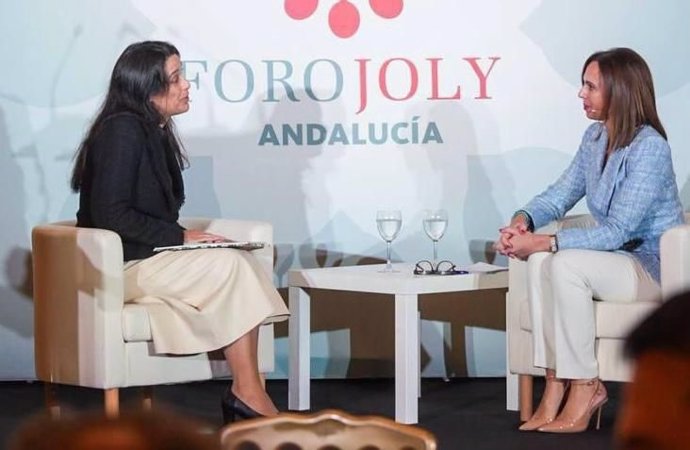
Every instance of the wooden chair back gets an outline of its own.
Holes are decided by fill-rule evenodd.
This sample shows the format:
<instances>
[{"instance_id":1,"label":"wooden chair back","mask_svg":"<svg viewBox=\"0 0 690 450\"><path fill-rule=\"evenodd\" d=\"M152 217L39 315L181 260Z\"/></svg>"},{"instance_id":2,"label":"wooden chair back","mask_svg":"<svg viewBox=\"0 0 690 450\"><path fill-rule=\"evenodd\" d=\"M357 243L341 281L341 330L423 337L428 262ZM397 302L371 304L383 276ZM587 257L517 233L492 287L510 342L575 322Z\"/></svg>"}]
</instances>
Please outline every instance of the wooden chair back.
<instances>
[{"instance_id":1,"label":"wooden chair back","mask_svg":"<svg viewBox=\"0 0 690 450\"><path fill-rule=\"evenodd\" d=\"M435 436L428 431L416 426L400 424L391 419L378 416L354 416L338 410L331 409L312 414L284 413L272 417L254 419L230 424L221 430L221 445L223 450L436 450Z\"/></svg>"}]
</instances>

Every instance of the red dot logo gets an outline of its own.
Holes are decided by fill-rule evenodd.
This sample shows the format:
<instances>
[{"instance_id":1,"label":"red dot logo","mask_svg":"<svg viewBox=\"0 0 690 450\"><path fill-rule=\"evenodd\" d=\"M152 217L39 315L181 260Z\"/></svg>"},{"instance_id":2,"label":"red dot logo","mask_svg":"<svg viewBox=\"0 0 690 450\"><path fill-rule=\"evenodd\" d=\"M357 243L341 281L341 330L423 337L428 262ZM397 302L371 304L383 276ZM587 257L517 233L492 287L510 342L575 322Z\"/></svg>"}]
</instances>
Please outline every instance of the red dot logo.
<instances>
[{"instance_id":1,"label":"red dot logo","mask_svg":"<svg viewBox=\"0 0 690 450\"><path fill-rule=\"evenodd\" d=\"M360 18L359 11L356 6L351 3L347 0L341 0L334 4L329 13L329 26L332 32L337 36L341 38L348 38L355 34L359 27L360 23Z\"/></svg>"},{"instance_id":2,"label":"red dot logo","mask_svg":"<svg viewBox=\"0 0 690 450\"><path fill-rule=\"evenodd\" d=\"M392 19L396 17L402 12L403 6L403 0L369 0L369 3L373 11L378 15L383 18Z\"/></svg>"},{"instance_id":3,"label":"red dot logo","mask_svg":"<svg viewBox=\"0 0 690 450\"><path fill-rule=\"evenodd\" d=\"M290 18L297 20L302 20L307 18L311 16L316 10L318 6L318 0L284 0L284 7L285 11Z\"/></svg>"},{"instance_id":4,"label":"red dot logo","mask_svg":"<svg viewBox=\"0 0 690 450\"><path fill-rule=\"evenodd\" d=\"M360 13L358 7L350 0L335 0L329 11L328 18L329 27L333 34L338 37L344 39L352 37L358 30L360 25ZM303 20L310 17L317 9L319 5L319 0L284 0L284 8L287 15L294 20ZM403 0L368 0L369 5L373 12L380 17L386 19L393 19L397 17L401 14L404 7Z\"/></svg>"}]
</instances>

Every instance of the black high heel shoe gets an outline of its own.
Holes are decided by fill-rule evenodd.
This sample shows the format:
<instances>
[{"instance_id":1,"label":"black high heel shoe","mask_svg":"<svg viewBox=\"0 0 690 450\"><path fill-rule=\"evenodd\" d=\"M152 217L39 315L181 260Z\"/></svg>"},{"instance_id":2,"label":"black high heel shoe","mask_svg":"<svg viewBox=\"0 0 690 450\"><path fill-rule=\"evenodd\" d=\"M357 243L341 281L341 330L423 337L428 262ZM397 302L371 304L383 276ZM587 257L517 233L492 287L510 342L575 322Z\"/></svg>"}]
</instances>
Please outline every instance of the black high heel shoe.
<instances>
[{"instance_id":1,"label":"black high heel shoe","mask_svg":"<svg viewBox=\"0 0 690 450\"><path fill-rule=\"evenodd\" d=\"M230 387L228 387L222 399L221 404L223 419L225 424L231 423L237 420L249 419L252 418L263 417L263 415L254 410L240 399L232 392Z\"/></svg>"}]
</instances>

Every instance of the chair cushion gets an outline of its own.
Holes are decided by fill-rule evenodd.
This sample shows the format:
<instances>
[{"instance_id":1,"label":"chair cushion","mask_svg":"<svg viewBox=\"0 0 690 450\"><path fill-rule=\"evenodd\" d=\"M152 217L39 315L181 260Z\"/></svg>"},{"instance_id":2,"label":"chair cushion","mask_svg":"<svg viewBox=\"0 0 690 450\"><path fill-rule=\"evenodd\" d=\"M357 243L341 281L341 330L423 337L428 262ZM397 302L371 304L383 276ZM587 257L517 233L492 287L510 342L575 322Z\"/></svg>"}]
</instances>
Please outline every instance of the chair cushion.
<instances>
[{"instance_id":1,"label":"chair cushion","mask_svg":"<svg viewBox=\"0 0 690 450\"><path fill-rule=\"evenodd\" d=\"M595 301L596 338L605 338L624 339L632 329L636 325L660 305L660 302L641 301L628 303ZM527 300L523 299L520 305L520 327L524 330L531 332L532 328L529 310L529 304Z\"/></svg>"}]
</instances>

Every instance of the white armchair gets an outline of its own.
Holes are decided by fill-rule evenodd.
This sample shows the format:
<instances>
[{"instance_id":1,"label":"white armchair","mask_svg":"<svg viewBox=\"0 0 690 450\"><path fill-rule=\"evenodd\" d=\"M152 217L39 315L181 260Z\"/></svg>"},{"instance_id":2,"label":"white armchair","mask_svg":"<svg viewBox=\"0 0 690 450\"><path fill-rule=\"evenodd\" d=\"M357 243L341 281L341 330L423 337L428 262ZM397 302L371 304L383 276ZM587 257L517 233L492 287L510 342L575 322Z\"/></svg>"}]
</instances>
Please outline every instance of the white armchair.
<instances>
[{"instance_id":1,"label":"white armchair","mask_svg":"<svg viewBox=\"0 0 690 450\"><path fill-rule=\"evenodd\" d=\"M108 230L78 227L72 221L36 226L32 232L34 303L35 362L37 378L46 383L46 402L52 413L60 413L53 393L56 383L103 389L105 396L105 410L108 415L118 415L118 388L195 381L230 374L227 365L219 353L218 359L205 353L181 356L153 354L149 319L145 306L123 303L123 258L121 240L117 234ZM203 229L239 240L263 241L270 244L254 253L267 273L273 274L273 232L271 224L265 222L196 218L181 219L181 224L188 228ZM259 331L259 368L262 373L272 372L274 365L274 338L272 325L263 325ZM151 389L144 389L144 406L151 406Z\"/></svg>"},{"instance_id":2,"label":"white armchair","mask_svg":"<svg viewBox=\"0 0 690 450\"><path fill-rule=\"evenodd\" d=\"M544 371L533 366L531 324L527 294L527 263L512 259L509 263L509 289L506 295L506 323L508 347L507 406L512 409L519 404L521 419L526 421L532 414L532 376L543 375ZM623 303L595 301L596 342L595 346L600 379L610 381L630 381L631 367L622 354L624 339L632 328L658 306L659 302L639 302ZM681 290L690 288L690 225L682 225L668 231L661 237L661 278L662 298L667 298ZM589 215L571 216L542 228L539 232L549 233L559 229L585 225L593 219ZM686 223L690 223L690 213L686 213Z\"/></svg>"}]
</instances>

